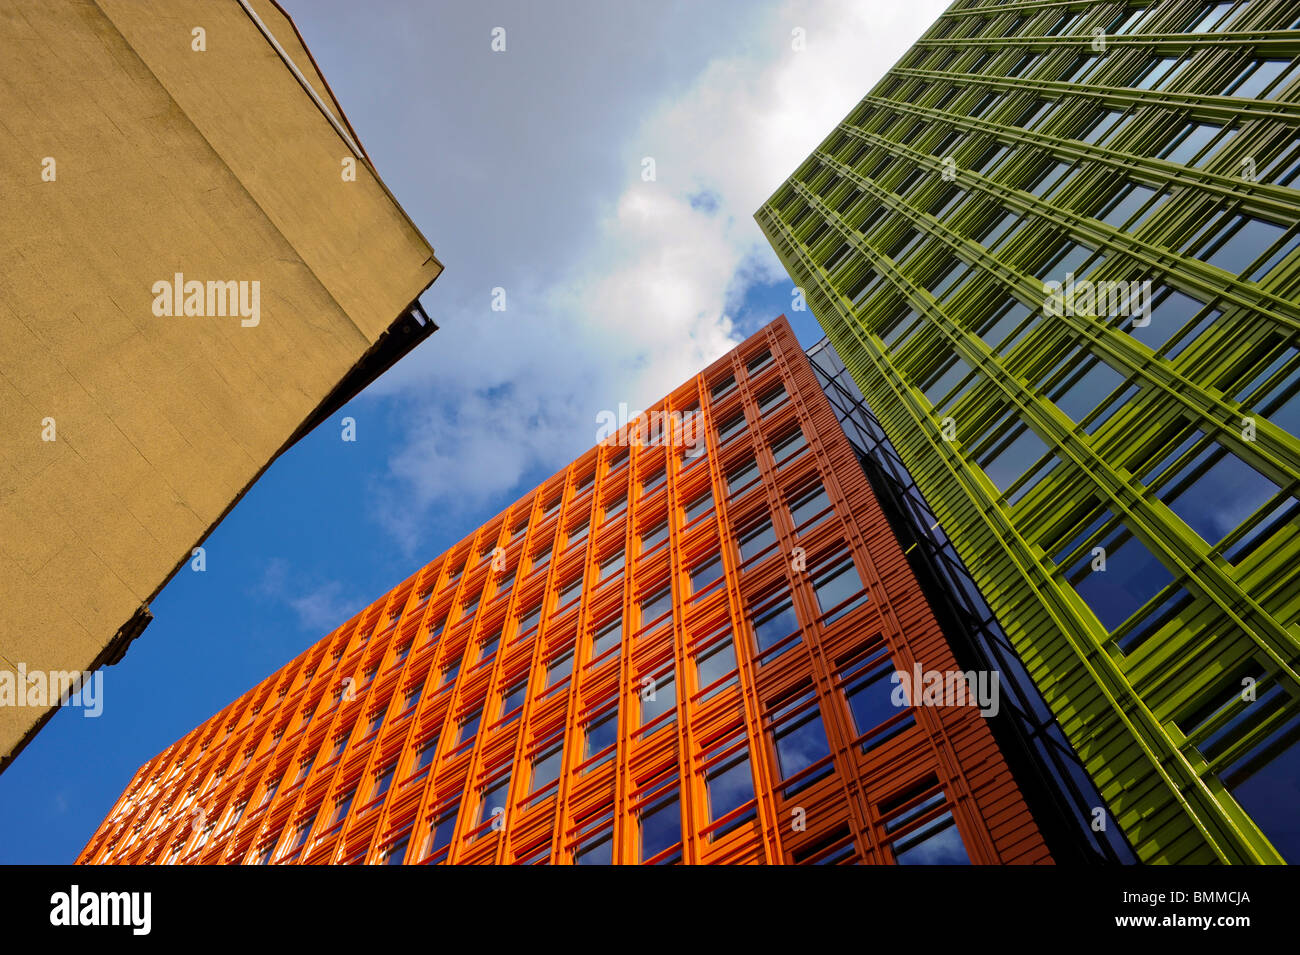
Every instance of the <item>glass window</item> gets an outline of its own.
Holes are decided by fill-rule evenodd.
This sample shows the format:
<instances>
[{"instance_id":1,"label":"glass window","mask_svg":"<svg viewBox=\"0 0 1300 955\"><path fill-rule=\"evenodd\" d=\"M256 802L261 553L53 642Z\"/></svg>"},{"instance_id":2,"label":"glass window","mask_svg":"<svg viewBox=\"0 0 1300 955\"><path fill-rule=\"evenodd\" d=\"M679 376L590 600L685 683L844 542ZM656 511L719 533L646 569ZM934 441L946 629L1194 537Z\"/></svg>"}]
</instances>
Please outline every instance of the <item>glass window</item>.
<instances>
[{"instance_id":1,"label":"glass window","mask_svg":"<svg viewBox=\"0 0 1300 955\"><path fill-rule=\"evenodd\" d=\"M765 651L800 628L791 598L787 595L785 599L756 612L751 611L751 622L754 629L755 638L759 651Z\"/></svg>"},{"instance_id":2,"label":"glass window","mask_svg":"<svg viewBox=\"0 0 1300 955\"><path fill-rule=\"evenodd\" d=\"M911 310L902 314L901 318L886 332L882 334L882 338L891 350L898 350L921 328L924 322L916 311Z\"/></svg>"},{"instance_id":3,"label":"glass window","mask_svg":"<svg viewBox=\"0 0 1300 955\"><path fill-rule=\"evenodd\" d=\"M1133 84L1133 88L1148 90L1159 90L1167 88L1172 81L1181 70L1177 57L1156 57L1149 61Z\"/></svg>"},{"instance_id":4,"label":"glass window","mask_svg":"<svg viewBox=\"0 0 1300 955\"><path fill-rule=\"evenodd\" d=\"M1185 165L1201 165L1193 162L1203 151L1222 131L1223 127L1215 124L1194 122L1186 124L1170 141L1162 151L1158 154L1158 158ZM1235 134L1235 130L1231 130L1220 146ZM1202 162L1211 155L1207 152L1202 158Z\"/></svg>"},{"instance_id":5,"label":"glass window","mask_svg":"<svg viewBox=\"0 0 1300 955\"><path fill-rule=\"evenodd\" d=\"M503 691L502 698L502 715L509 715L522 707L527 693L527 680L521 680Z\"/></svg>"},{"instance_id":6,"label":"glass window","mask_svg":"<svg viewBox=\"0 0 1300 955\"><path fill-rule=\"evenodd\" d=\"M724 442L729 438L743 430L746 426L746 419L743 410L721 425L718 430L719 442Z\"/></svg>"},{"instance_id":7,"label":"glass window","mask_svg":"<svg viewBox=\"0 0 1300 955\"><path fill-rule=\"evenodd\" d=\"M776 543L777 539L776 534L770 519L765 519L743 532L739 540L739 551L743 563L763 552Z\"/></svg>"},{"instance_id":8,"label":"glass window","mask_svg":"<svg viewBox=\"0 0 1300 955\"><path fill-rule=\"evenodd\" d=\"M1076 422L1082 422L1095 409L1105 402L1124 382L1124 377L1099 358L1088 362L1082 374L1073 375L1050 396L1059 409ZM1104 418L1100 418L1085 430L1092 433Z\"/></svg>"},{"instance_id":9,"label":"glass window","mask_svg":"<svg viewBox=\"0 0 1300 955\"><path fill-rule=\"evenodd\" d=\"M641 861L645 862L675 845L681 841L681 826L679 796L675 793L671 796L655 803L640 812Z\"/></svg>"},{"instance_id":10,"label":"glass window","mask_svg":"<svg viewBox=\"0 0 1300 955\"><path fill-rule=\"evenodd\" d=\"M990 249L998 249L1003 243L1003 239L1009 236L1011 228L1022 223L1021 213L1010 211L997 220L986 220L984 227L976 231L973 237L978 242Z\"/></svg>"},{"instance_id":11,"label":"glass window","mask_svg":"<svg viewBox=\"0 0 1300 955\"><path fill-rule=\"evenodd\" d=\"M713 498L711 492L706 491L694 499L687 507L685 513L687 522L691 522L713 508Z\"/></svg>"},{"instance_id":12,"label":"glass window","mask_svg":"<svg viewBox=\"0 0 1300 955\"><path fill-rule=\"evenodd\" d=\"M566 606L576 599L582 592L583 584L583 578L579 576L565 585L559 593L557 601L557 609Z\"/></svg>"},{"instance_id":13,"label":"glass window","mask_svg":"<svg viewBox=\"0 0 1300 955\"><path fill-rule=\"evenodd\" d=\"M790 432L776 440L772 446L773 457L780 464L784 464L785 460L802 450L807 444L802 430L797 427Z\"/></svg>"},{"instance_id":14,"label":"glass window","mask_svg":"<svg viewBox=\"0 0 1300 955\"><path fill-rule=\"evenodd\" d=\"M966 362L954 356L931 380L922 390L924 395L933 407L938 408L944 407L951 402L940 403L957 384L970 374L971 368Z\"/></svg>"},{"instance_id":15,"label":"glass window","mask_svg":"<svg viewBox=\"0 0 1300 955\"><path fill-rule=\"evenodd\" d=\"M1043 114L1048 112L1054 105L1052 100L1033 100L1023 111L1019 119L1014 123L1022 129L1034 129L1034 124L1043 118Z\"/></svg>"},{"instance_id":16,"label":"glass window","mask_svg":"<svg viewBox=\"0 0 1300 955\"><path fill-rule=\"evenodd\" d=\"M345 749L350 732L346 731L334 738L334 744L330 756L331 760L340 755Z\"/></svg>"},{"instance_id":17,"label":"glass window","mask_svg":"<svg viewBox=\"0 0 1300 955\"><path fill-rule=\"evenodd\" d=\"M621 617L601 627L595 634L593 641L593 657L598 657L613 648L621 645L623 634L622 619Z\"/></svg>"},{"instance_id":18,"label":"glass window","mask_svg":"<svg viewBox=\"0 0 1300 955\"><path fill-rule=\"evenodd\" d=\"M547 687L554 687L570 677L573 671L574 657L574 650L570 649L554 657L547 665Z\"/></svg>"},{"instance_id":19,"label":"glass window","mask_svg":"<svg viewBox=\"0 0 1300 955\"><path fill-rule=\"evenodd\" d=\"M841 618L869 600L853 561L848 559L820 573L813 581L814 592L821 612L828 615L822 622L827 625Z\"/></svg>"},{"instance_id":20,"label":"glass window","mask_svg":"<svg viewBox=\"0 0 1300 955\"><path fill-rule=\"evenodd\" d=\"M590 768L600 765L612 758L615 751L613 747L617 741L618 721L618 709L612 709L586 723L585 735L584 761L593 759L607 749L610 751L597 763Z\"/></svg>"},{"instance_id":21,"label":"glass window","mask_svg":"<svg viewBox=\"0 0 1300 955\"><path fill-rule=\"evenodd\" d=\"M888 728L880 729L885 722L910 709L896 705L894 701L897 684L893 677L895 672L888 651L883 648L844 668L839 673L857 736L864 737L860 745L864 752L884 742L914 724L912 717L892 723Z\"/></svg>"},{"instance_id":22,"label":"glass window","mask_svg":"<svg viewBox=\"0 0 1300 955\"><path fill-rule=\"evenodd\" d=\"M1091 550L1084 552L1067 574L1067 578L1107 630L1114 631L1138 609L1172 581L1172 575L1121 523L1102 540L1103 555L1094 555ZM1094 560L1098 560L1098 569L1093 569ZM1104 556L1104 566L1099 560Z\"/></svg>"},{"instance_id":23,"label":"glass window","mask_svg":"<svg viewBox=\"0 0 1300 955\"><path fill-rule=\"evenodd\" d=\"M1128 324L1126 330L1136 339L1156 351L1183 329L1193 318L1205 308L1204 303L1182 292L1170 289L1163 294L1158 290L1150 297L1153 301L1149 316L1136 316ZM1138 325L1137 321L1145 321L1144 325Z\"/></svg>"},{"instance_id":24,"label":"glass window","mask_svg":"<svg viewBox=\"0 0 1300 955\"><path fill-rule=\"evenodd\" d=\"M544 567L549 561L551 553L550 544L535 552L532 557L532 566L534 570Z\"/></svg>"},{"instance_id":25,"label":"glass window","mask_svg":"<svg viewBox=\"0 0 1300 955\"><path fill-rule=\"evenodd\" d=\"M1279 492L1280 488L1236 455L1215 444L1211 444L1180 470L1184 476L1161 492L1161 499L1190 527L1210 545L1217 544Z\"/></svg>"},{"instance_id":26,"label":"glass window","mask_svg":"<svg viewBox=\"0 0 1300 955\"><path fill-rule=\"evenodd\" d=\"M613 860L612 849L612 834L606 832L604 835L584 843L575 851L574 865L611 865Z\"/></svg>"},{"instance_id":27,"label":"glass window","mask_svg":"<svg viewBox=\"0 0 1300 955\"><path fill-rule=\"evenodd\" d=\"M1138 7L1131 10L1126 10L1117 15L1109 28L1105 32L1115 35L1123 35L1129 33L1143 17L1146 12L1147 7Z\"/></svg>"},{"instance_id":28,"label":"glass window","mask_svg":"<svg viewBox=\"0 0 1300 955\"><path fill-rule=\"evenodd\" d=\"M356 790L355 785L343 794L339 796L336 800L333 814L330 821L329 826L333 826L343 821L347 816L354 798Z\"/></svg>"},{"instance_id":29,"label":"glass window","mask_svg":"<svg viewBox=\"0 0 1300 955\"><path fill-rule=\"evenodd\" d=\"M1256 280L1266 274L1294 246L1294 242L1252 269L1252 264L1265 255L1287 232L1284 226L1259 218L1237 215L1226 218L1221 227L1207 238L1197 243L1191 254L1209 264L1250 280Z\"/></svg>"},{"instance_id":30,"label":"glass window","mask_svg":"<svg viewBox=\"0 0 1300 955\"><path fill-rule=\"evenodd\" d=\"M1225 89L1224 94L1240 98L1260 98L1276 84L1278 92L1287 85L1287 80L1281 78L1289 73L1293 64L1290 59L1257 59L1248 63L1229 84Z\"/></svg>"},{"instance_id":31,"label":"glass window","mask_svg":"<svg viewBox=\"0 0 1300 955\"><path fill-rule=\"evenodd\" d=\"M733 675L732 679L724 683L719 683L705 694L703 699L708 699L727 687L735 684L736 680L734 674L738 671L734 648L731 637L710 644L696 654L697 684L699 688L704 689L721 680L729 674Z\"/></svg>"},{"instance_id":32,"label":"glass window","mask_svg":"<svg viewBox=\"0 0 1300 955\"><path fill-rule=\"evenodd\" d=\"M823 511L828 511L822 518L832 516L833 512L826 510L832 506L823 485L819 484L802 492L792 499L789 504L792 520L796 529L805 529L804 524Z\"/></svg>"},{"instance_id":33,"label":"glass window","mask_svg":"<svg viewBox=\"0 0 1300 955\"><path fill-rule=\"evenodd\" d=\"M298 849L305 843L310 832L314 821L314 817L299 823L292 841L287 851L291 852Z\"/></svg>"},{"instance_id":34,"label":"glass window","mask_svg":"<svg viewBox=\"0 0 1300 955\"><path fill-rule=\"evenodd\" d=\"M1129 231L1135 230L1150 217L1159 204L1148 204L1157 193L1153 188L1139 184L1131 184L1119 192L1097 215L1098 219L1117 229L1127 226ZM1141 209L1141 217L1134 218Z\"/></svg>"},{"instance_id":35,"label":"glass window","mask_svg":"<svg viewBox=\"0 0 1300 955\"><path fill-rule=\"evenodd\" d=\"M474 711L461 721L458 739L458 744L464 743L474 738L477 734L482 712L481 708Z\"/></svg>"},{"instance_id":36,"label":"glass window","mask_svg":"<svg viewBox=\"0 0 1300 955\"><path fill-rule=\"evenodd\" d=\"M536 627L540 620L541 610L541 606L539 605L534 607L523 616L520 616L519 633L524 634Z\"/></svg>"},{"instance_id":37,"label":"glass window","mask_svg":"<svg viewBox=\"0 0 1300 955\"><path fill-rule=\"evenodd\" d=\"M783 385L778 385L760 398L759 403L760 413L764 413L781 404L787 399L788 395Z\"/></svg>"},{"instance_id":38,"label":"glass window","mask_svg":"<svg viewBox=\"0 0 1300 955\"><path fill-rule=\"evenodd\" d=\"M641 623L643 627L668 613L672 608L671 587L665 587L642 599L640 604L641 614Z\"/></svg>"},{"instance_id":39,"label":"glass window","mask_svg":"<svg viewBox=\"0 0 1300 955\"><path fill-rule=\"evenodd\" d=\"M403 864L409 843L409 834L400 837L390 845L384 849L382 856L384 865L399 865Z\"/></svg>"},{"instance_id":40,"label":"glass window","mask_svg":"<svg viewBox=\"0 0 1300 955\"><path fill-rule=\"evenodd\" d=\"M992 349L999 352L1005 351L1003 344L1007 337L1027 319L1031 316L1030 309L1018 301L1012 299L996 316L988 326L979 334L983 341Z\"/></svg>"},{"instance_id":41,"label":"glass window","mask_svg":"<svg viewBox=\"0 0 1300 955\"><path fill-rule=\"evenodd\" d=\"M1211 32L1217 25L1220 29L1228 23L1218 23L1234 5L1234 0L1218 0L1218 2L1210 2L1203 4L1201 8L1191 19L1182 32L1195 33Z\"/></svg>"},{"instance_id":42,"label":"glass window","mask_svg":"<svg viewBox=\"0 0 1300 955\"><path fill-rule=\"evenodd\" d=\"M800 696L780 706L772 715L774 745L776 749L778 768L782 780L788 779L830 756L829 745L814 692L810 690ZM815 775L797 786L786 788L786 796L832 770L829 763L823 773Z\"/></svg>"},{"instance_id":43,"label":"glass window","mask_svg":"<svg viewBox=\"0 0 1300 955\"><path fill-rule=\"evenodd\" d=\"M372 795L372 799L378 798L386 793L390 787L396 770L396 761L393 761L376 774L376 781Z\"/></svg>"},{"instance_id":44,"label":"glass window","mask_svg":"<svg viewBox=\"0 0 1300 955\"><path fill-rule=\"evenodd\" d=\"M758 478L759 470L755 459L750 459L729 472L727 476L728 492L733 493L750 484Z\"/></svg>"},{"instance_id":45,"label":"glass window","mask_svg":"<svg viewBox=\"0 0 1300 955\"><path fill-rule=\"evenodd\" d=\"M706 772L705 778L709 809L709 821L715 822L754 799L753 781L747 750ZM724 830L713 836L723 834Z\"/></svg>"},{"instance_id":46,"label":"glass window","mask_svg":"<svg viewBox=\"0 0 1300 955\"><path fill-rule=\"evenodd\" d=\"M720 554L715 554L702 561L690 570L690 577L693 594L698 594L720 579L723 573L723 569Z\"/></svg>"},{"instance_id":47,"label":"glass window","mask_svg":"<svg viewBox=\"0 0 1300 955\"><path fill-rule=\"evenodd\" d=\"M491 783L483 790L481 802L479 824L485 823L494 816L504 816L509 795L510 775L508 773Z\"/></svg>"},{"instance_id":48,"label":"glass window","mask_svg":"<svg viewBox=\"0 0 1300 955\"><path fill-rule=\"evenodd\" d=\"M430 827L429 844L429 854L435 854L447 848L450 844L455 830L458 814L459 804L446 808L435 818Z\"/></svg>"},{"instance_id":49,"label":"glass window","mask_svg":"<svg viewBox=\"0 0 1300 955\"><path fill-rule=\"evenodd\" d=\"M558 779L563 757L563 744L560 743L541 752L534 757L532 763L532 781L531 792L536 793Z\"/></svg>"},{"instance_id":50,"label":"glass window","mask_svg":"<svg viewBox=\"0 0 1300 955\"><path fill-rule=\"evenodd\" d=\"M668 539L669 529L667 520L658 523L641 534L642 554L648 553Z\"/></svg>"},{"instance_id":51,"label":"glass window","mask_svg":"<svg viewBox=\"0 0 1300 955\"><path fill-rule=\"evenodd\" d=\"M936 300L943 300L948 292L956 283L960 279L964 277L969 270L969 266L963 261L958 260L940 275L936 275L935 280L931 283L927 283L927 289Z\"/></svg>"},{"instance_id":52,"label":"glass window","mask_svg":"<svg viewBox=\"0 0 1300 955\"><path fill-rule=\"evenodd\" d=\"M933 217L942 224L946 224L949 220L949 213L953 212L954 208L966 198L967 194L965 191L952 186L946 200L940 208L933 212Z\"/></svg>"},{"instance_id":53,"label":"glass window","mask_svg":"<svg viewBox=\"0 0 1300 955\"><path fill-rule=\"evenodd\" d=\"M901 838L892 841L890 845L898 865L970 865L970 860L951 813L945 813Z\"/></svg>"},{"instance_id":54,"label":"glass window","mask_svg":"<svg viewBox=\"0 0 1300 955\"><path fill-rule=\"evenodd\" d=\"M967 115L970 117L978 117L982 115L1001 98L998 93L988 92L983 95L974 105L969 108Z\"/></svg>"},{"instance_id":55,"label":"glass window","mask_svg":"<svg viewBox=\"0 0 1300 955\"><path fill-rule=\"evenodd\" d=\"M645 726L667 713L675 713L676 707L675 673L671 670L659 676L642 680L640 693L641 703L641 726Z\"/></svg>"},{"instance_id":56,"label":"glass window","mask_svg":"<svg viewBox=\"0 0 1300 955\"><path fill-rule=\"evenodd\" d=\"M666 466L660 465L643 477L641 483L642 493L647 494L653 491L663 484L666 479Z\"/></svg>"},{"instance_id":57,"label":"glass window","mask_svg":"<svg viewBox=\"0 0 1300 955\"><path fill-rule=\"evenodd\" d=\"M1096 144L1110 133L1116 126L1123 115L1122 111L1102 109L1096 113L1091 123L1077 134L1076 139L1091 144Z\"/></svg>"},{"instance_id":58,"label":"glass window","mask_svg":"<svg viewBox=\"0 0 1300 955\"><path fill-rule=\"evenodd\" d=\"M603 580L622 570L625 565L625 551L620 549L600 564L599 573L599 579Z\"/></svg>"},{"instance_id":59,"label":"glass window","mask_svg":"<svg viewBox=\"0 0 1300 955\"><path fill-rule=\"evenodd\" d=\"M1040 198L1050 193L1053 189L1072 168L1072 163L1060 161L1047 166L1030 187L1026 185L1025 190L1035 196Z\"/></svg>"},{"instance_id":60,"label":"glass window","mask_svg":"<svg viewBox=\"0 0 1300 955\"><path fill-rule=\"evenodd\" d=\"M435 736L421 745L417 751L415 770L421 770L426 768L432 763L437 751L438 741L438 737Z\"/></svg>"},{"instance_id":61,"label":"glass window","mask_svg":"<svg viewBox=\"0 0 1300 955\"><path fill-rule=\"evenodd\" d=\"M1048 452L1047 445L1032 431L1024 426L1020 426L998 441L976 460L999 491L1006 491L1015 481Z\"/></svg>"},{"instance_id":62,"label":"glass window","mask_svg":"<svg viewBox=\"0 0 1300 955\"><path fill-rule=\"evenodd\" d=\"M1222 780L1239 804L1247 811L1275 848L1289 864L1300 862L1300 827L1297 823L1295 807L1300 804L1300 720L1293 718L1268 737L1253 746L1221 774Z\"/></svg>"},{"instance_id":63,"label":"glass window","mask_svg":"<svg viewBox=\"0 0 1300 955\"><path fill-rule=\"evenodd\" d=\"M1061 12L1055 24L1045 31L1044 36L1056 36L1064 33L1068 34L1070 30L1079 19L1084 15L1085 11L1072 11L1066 10Z\"/></svg>"},{"instance_id":64,"label":"glass window","mask_svg":"<svg viewBox=\"0 0 1300 955\"><path fill-rule=\"evenodd\" d=\"M1283 148L1257 175L1260 182L1296 188L1295 180L1300 176L1300 139L1296 139L1290 145Z\"/></svg>"},{"instance_id":65,"label":"glass window","mask_svg":"<svg viewBox=\"0 0 1300 955\"><path fill-rule=\"evenodd\" d=\"M1101 58L1096 55L1081 55L1076 60L1069 71L1061 77L1060 82L1077 83L1083 80L1092 70Z\"/></svg>"}]
</instances>

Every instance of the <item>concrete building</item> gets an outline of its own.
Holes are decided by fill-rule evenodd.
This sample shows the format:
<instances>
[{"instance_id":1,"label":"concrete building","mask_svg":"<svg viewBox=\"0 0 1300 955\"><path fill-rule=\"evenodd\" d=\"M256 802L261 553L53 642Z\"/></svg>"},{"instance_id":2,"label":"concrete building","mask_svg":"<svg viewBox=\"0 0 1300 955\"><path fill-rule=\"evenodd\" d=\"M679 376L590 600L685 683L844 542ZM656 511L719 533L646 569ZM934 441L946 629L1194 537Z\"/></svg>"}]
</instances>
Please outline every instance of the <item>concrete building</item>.
<instances>
[{"instance_id":1,"label":"concrete building","mask_svg":"<svg viewBox=\"0 0 1300 955\"><path fill-rule=\"evenodd\" d=\"M957 0L755 215L846 366L880 427L1101 792L1097 819L1116 822L1144 863L1269 863L1300 860L1300 500L1300 16L1290 0L1005 4Z\"/></svg>"},{"instance_id":2,"label":"concrete building","mask_svg":"<svg viewBox=\"0 0 1300 955\"><path fill-rule=\"evenodd\" d=\"M149 620L148 603L275 456L435 329L416 301L442 269L431 247L383 184L288 17L270 0L102 0L56 3L23 0L0 9L0 168L4 169L0 283L0 704L0 767L5 766L50 713L51 682L116 661Z\"/></svg>"},{"instance_id":3,"label":"concrete building","mask_svg":"<svg viewBox=\"0 0 1300 955\"><path fill-rule=\"evenodd\" d=\"M992 728L1000 706L1020 696L999 693L987 668L967 685L952 647L848 440L816 371L783 318L768 325L424 567L141 767L78 859L82 863L675 864L1044 864L1078 855L1079 831L1038 788L1023 791ZM933 673L956 695L932 696Z\"/></svg>"}]
</instances>

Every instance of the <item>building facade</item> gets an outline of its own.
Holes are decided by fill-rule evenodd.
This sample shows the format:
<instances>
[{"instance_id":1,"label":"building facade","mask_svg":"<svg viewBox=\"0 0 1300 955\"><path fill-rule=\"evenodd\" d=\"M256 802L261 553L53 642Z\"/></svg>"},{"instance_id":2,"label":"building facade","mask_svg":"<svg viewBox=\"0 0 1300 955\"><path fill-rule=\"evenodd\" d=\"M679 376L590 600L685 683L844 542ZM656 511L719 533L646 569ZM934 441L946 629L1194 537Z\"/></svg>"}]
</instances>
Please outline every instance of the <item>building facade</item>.
<instances>
[{"instance_id":1,"label":"building facade","mask_svg":"<svg viewBox=\"0 0 1300 955\"><path fill-rule=\"evenodd\" d=\"M416 300L442 270L431 247L383 184L288 17L270 0L107 0L61 4L15 0L0 14L0 100L4 211L0 226L0 522L0 771L5 768L72 688L100 667L117 661L150 620L149 603L180 566L203 557L194 549L277 455L435 330Z\"/></svg>"},{"instance_id":2,"label":"building facade","mask_svg":"<svg viewBox=\"0 0 1300 955\"><path fill-rule=\"evenodd\" d=\"M1036 816L1060 813L1039 796L1022 793L990 725L1002 697L981 693L991 674L975 674L964 697L929 696L892 676L963 673L809 361L783 317L763 329L140 768L78 860L84 863L801 863L1051 863L1055 855Z\"/></svg>"},{"instance_id":3,"label":"building facade","mask_svg":"<svg viewBox=\"0 0 1300 955\"><path fill-rule=\"evenodd\" d=\"M1300 239L1300 14L1285 0L998 4L957 0L755 215L860 389L879 426L966 568L1141 861L1176 863L1270 863L1300 859L1300 683L1300 530L1296 495L1300 472Z\"/></svg>"}]
</instances>

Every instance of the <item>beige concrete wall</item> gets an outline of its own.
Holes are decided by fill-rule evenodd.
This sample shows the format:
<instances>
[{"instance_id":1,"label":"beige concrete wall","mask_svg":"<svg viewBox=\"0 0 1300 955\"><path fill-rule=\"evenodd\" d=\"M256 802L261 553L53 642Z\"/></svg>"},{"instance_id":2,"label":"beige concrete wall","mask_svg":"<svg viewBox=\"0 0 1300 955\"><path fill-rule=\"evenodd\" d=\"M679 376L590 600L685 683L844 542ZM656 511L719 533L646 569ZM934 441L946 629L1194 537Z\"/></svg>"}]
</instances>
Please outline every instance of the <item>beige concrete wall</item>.
<instances>
[{"instance_id":1,"label":"beige concrete wall","mask_svg":"<svg viewBox=\"0 0 1300 955\"><path fill-rule=\"evenodd\" d=\"M0 6L0 289L0 668L88 669L117 631L151 596L361 355L441 270L432 250L363 159L357 162L357 182L343 182L341 160L352 151L236 0L20 0ZM260 282L261 324L244 328L238 317L157 317L152 286L178 272L188 279ZM0 706L0 758L7 757L45 712L39 707ZM192 50L192 28L206 30L206 53ZM41 179L46 156L55 160L56 180ZM55 419L56 441L42 440L47 418Z\"/></svg>"}]
</instances>

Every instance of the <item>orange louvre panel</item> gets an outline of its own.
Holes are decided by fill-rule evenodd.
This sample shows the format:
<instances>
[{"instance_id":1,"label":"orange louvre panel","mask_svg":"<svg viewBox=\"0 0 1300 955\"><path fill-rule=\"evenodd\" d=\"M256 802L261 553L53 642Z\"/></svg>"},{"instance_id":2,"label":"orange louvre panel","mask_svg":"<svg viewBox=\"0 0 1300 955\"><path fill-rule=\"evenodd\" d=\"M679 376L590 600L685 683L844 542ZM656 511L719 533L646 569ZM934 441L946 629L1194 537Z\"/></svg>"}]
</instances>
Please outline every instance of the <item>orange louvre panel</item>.
<instances>
[{"instance_id":1,"label":"orange louvre panel","mask_svg":"<svg viewBox=\"0 0 1300 955\"><path fill-rule=\"evenodd\" d=\"M142 767L80 856L80 862L503 864L1052 862L1048 847L978 705L897 693L894 673L959 674L958 663L803 352L782 316L653 407Z\"/></svg>"}]
</instances>

